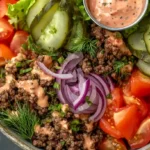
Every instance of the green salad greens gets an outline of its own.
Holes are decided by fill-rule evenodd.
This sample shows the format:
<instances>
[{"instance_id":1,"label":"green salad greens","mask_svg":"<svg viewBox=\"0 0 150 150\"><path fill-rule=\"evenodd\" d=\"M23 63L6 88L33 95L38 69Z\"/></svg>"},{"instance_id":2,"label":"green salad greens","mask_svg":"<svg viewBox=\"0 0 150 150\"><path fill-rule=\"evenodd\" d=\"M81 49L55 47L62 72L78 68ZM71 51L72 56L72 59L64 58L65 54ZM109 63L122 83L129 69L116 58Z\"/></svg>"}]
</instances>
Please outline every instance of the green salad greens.
<instances>
[{"instance_id":1,"label":"green salad greens","mask_svg":"<svg viewBox=\"0 0 150 150\"><path fill-rule=\"evenodd\" d=\"M13 24L16 29L19 29L17 28L27 30L27 25L25 21L27 15L29 10L33 4L34 4L36 0L20 0L15 4L9 4L8 7L8 12L7 14L10 20L10 23Z\"/></svg>"}]
</instances>

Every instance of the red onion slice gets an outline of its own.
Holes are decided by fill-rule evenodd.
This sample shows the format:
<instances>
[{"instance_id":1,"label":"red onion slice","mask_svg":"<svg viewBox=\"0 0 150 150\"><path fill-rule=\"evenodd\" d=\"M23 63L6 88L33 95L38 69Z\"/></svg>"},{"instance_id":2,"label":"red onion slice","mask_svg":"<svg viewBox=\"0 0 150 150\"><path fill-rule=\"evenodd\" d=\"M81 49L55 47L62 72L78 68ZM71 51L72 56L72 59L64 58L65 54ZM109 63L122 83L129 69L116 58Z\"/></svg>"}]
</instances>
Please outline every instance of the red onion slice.
<instances>
[{"instance_id":1,"label":"red onion slice","mask_svg":"<svg viewBox=\"0 0 150 150\"><path fill-rule=\"evenodd\" d=\"M77 110L78 111L84 113L86 110L92 112L92 113L95 112L96 108L97 110L97 105L91 105L87 103L84 103L84 104L78 107Z\"/></svg>"},{"instance_id":2,"label":"red onion slice","mask_svg":"<svg viewBox=\"0 0 150 150\"><path fill-rule=\"evenodd\" d=\"M83 58L83 54L80 52L76 52L78 53L69 54L62 66L61 65L60 73L66 73L73 70L81 61Z\"/></svg>"},{"instance_id":3,"label":"red onion slice","mask_svg":"<svg viewBox=\"0 0 150 150\"><path fill-rule=\"evenodd\" d=\"M78 95L79 93L79 89L78 84L77 84L73 86L69 86L70 91Z\"/></svg>"},{"instance_id":4,"label":"red onion slice","mask_svg":"<svg viewBox=\"0 0 150 150\"><path fill-rule=\"evenodd\" d=\"M73 78L73 75L71 74L58 74L53 72L46 67L43 63L39 62L37 62L38 67L46 74L52 76L56 78L62 79L66 80L64 79L69 79Z\"/></svg>"},{"instance_id":5,"label":"red onion slice","mask_svg":"<svg viewBox=\"0 0 150 150\"><path fill-rule=\"evenodd\" d=\"M97 100L96 96L97 92L96 87L92 86L92 91L90 95L89 100L92 100L92 104L98 105L96 104L98 103Z\"/></svg>"},{"instance_id":6,"label":"red onion slice","mask_svg":"<svg viewBox=\"0 0 150 150\"><path fill-rule=\"evenodd\" d=\"M106 95L110 93L111 89L110 84L106 78L102 78L101 76L96 75L92 73L88 75L85 75L82 70L82 69L77 67L77 66L83 58L83 54L81 53L73 53L75 54L70 54L67 58L59 71L59 74L71 74L73 77L70 79L64 80L60 78L56 78L56 80L61 86L60 85L60 90L57 90L58 97L62 103L67 103L70 107L72 111L72 112L80 114L80 113L93 114L89 119L95 122L99 120L103 115L106 109L106 103L107 105L106 99ZM87 95L91 103L87 104L89 103L86 100L85 102Z\"/></svg>"},{"instance_id":7,"label":"red onion slice","mask_svg":"<svg viewBox=\"0 0 150 150\"><path fill-rule=\"evenodd\" d=\"M110 87L110 90L113 91L114 87L115 87L113 81L112 83L112 79L108 76L107 75L106 79Z\"/></svg>"},{"instance_id":8,"label":"red onion slice","mask_svg":"<svg viewBox=\"0 0 150 150\"><path fill-rule=\"evenodd\" d=\"M78 106L85 102L85 99L87 95L89 87L90 87L90 80L86 80L83 84L82 89L80 92L80 94L78 98L73 102L74 109L77 109Z\"/></svg>"},{"instance_id":9,"label":"red onion slice","mask_svg":"<svg viewBox=\"0 0 150 150\"><path fill-rule=\"evenodd\" d=\"M92 115L89 119L90 121L93 120L96 122L96 121L100 120L100 118L104 115L105 109L106 111L107 102L105 97L103 97L102 93L97 87L98 95L98 101L99 99L98 103L99 101L98 106L96 112L95 111L94 115Z\"/></svg>"},{"instance_id":10,"label":"red onion slice","mask_svg":"<svg viewBox=\"0 0 150 150\"><path fill-rule=\"evenodd\" d=\"M102 84L105 94L106 95L107 95L111 92L110 91L109 87L103 78L95 74L91 73L90 75L94 77L96 80L97 78L97 81L101 84Z\"/></svg>"}]
</instances>

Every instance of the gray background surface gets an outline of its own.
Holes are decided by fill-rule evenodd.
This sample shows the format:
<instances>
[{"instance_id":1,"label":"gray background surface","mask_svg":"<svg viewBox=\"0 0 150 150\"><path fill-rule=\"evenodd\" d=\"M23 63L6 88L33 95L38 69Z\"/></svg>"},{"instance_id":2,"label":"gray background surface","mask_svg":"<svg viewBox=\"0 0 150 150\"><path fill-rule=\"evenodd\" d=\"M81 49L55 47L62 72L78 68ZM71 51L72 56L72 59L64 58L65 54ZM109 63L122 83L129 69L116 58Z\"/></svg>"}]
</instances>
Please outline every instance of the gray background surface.
<instances>
[{"instance_id":1,"label":"gray background surface","mask_svg":"<svg viewBox=\"0 0 150 150\"><path fill-rule=\"evenodd\" d=\"M0 150L23 150L20 148L11 141L5 136L0 132Z\"/></svg>"}]
</instances>

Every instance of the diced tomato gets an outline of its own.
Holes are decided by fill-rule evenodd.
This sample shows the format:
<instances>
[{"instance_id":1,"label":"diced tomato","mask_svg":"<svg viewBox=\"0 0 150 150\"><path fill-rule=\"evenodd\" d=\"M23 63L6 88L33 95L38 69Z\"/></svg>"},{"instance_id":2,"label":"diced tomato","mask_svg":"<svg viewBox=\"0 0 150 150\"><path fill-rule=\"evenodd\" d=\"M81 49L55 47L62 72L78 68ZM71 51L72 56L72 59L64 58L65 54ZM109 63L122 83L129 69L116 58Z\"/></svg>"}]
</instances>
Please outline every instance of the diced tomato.
<instances>
[{"instance_id":1,"label":"diced tomato","mask_svg":"<svg viewBox=\"0 0 150 150\"><path fill-rule=\"evenodd\" d=\"M131 78L131 93L135 96L137 97L150 96L150 77L147 76L141 73L140 71L136 70L132 73Z\"/></svg>"},{"instance_id":2,"label":"diced tomato","mask_svg":"<svg viewBox=\"0 0 150 150\"><path fill-rule=\"evenodd\" d=\"M13 27L6 19L2 18L0 20L0 42L4 42L9 41L8 39L12 36L14 28Z\"/></svg>"},{"instance_id":3,"label":"diced tomato","mask_svg":"<svg viewBox=\"0 0 150 150\"><path fill-rule=\"evenodd\" d=\"M114 117L113 115L115 125L118 130L119 130L123 137L127 139L131 139L135 134L137 130L140 123L140 121L138 117L138 109L137 105L129 105L127 106L126 106L120 109L119 111L115 112L114 113Z\"/></svg>"},{"instance_id":4,"label":"diced tomato","mask_svg":"<svg viewBox=\"0 0 150 150\"><path fill-rule=\"evenodd\" d=\"M122 136L119 130L116 129L113 118L114 111L114 107L112 103L112 100L108 99L107 102L108 100L108 105L106 110L102 118L100 119L99 124L100 128L106 133L112 136L113 137L118 138L122 138Z\"/></svg>"},{"instance_id":5,"label":"diced tomato","mask_svg":"<svg viewBox=\"0 0 150 150\"><path fill-rule=\"evenodd\" d=\"M107 99L108 103L108 105L106 111L104 115L101 119L99 123L100 128L105 132L112 136L113 137L118 138L122 138L122 136L121 132L117 129L116 128L114 124L113 115L115 111L123 106L124 106L123 96L122 89L120 88L115 88L111 93L112 98L111 99Z\"/></svg>"},{"instance_id":6,"label":"diced tomato","mask_svg":"<svg viewBox=\"0 0 150 150\"><path fill-rule=\"evenodd\" d=\"M10 4L14 4L18 1L16 0L0 0L0 18L2 18L6 15L8 7L7 5L10 3Z\"/></svg>"},{"instance_id":7,"label":"diced tomato","mask_svg":"<svg viewBox=\"0 0 150 150\"><path fill-rule=\"evenodd\" d=\"M6 0L6 3L8 4L11 3L9 4L14 4L19 0Z\"/></svg>"},{"instance_id":8,"label":"diced tomato","mask_svg":"<svg viewBox=\"0 0 150 150\"><path fill-rule=\"evenodd\" d=\"M112 101L115 108L119 108L123 106L124 106L123 93L121 88L116 88L112 91L111 96L112 94Z\"/></svg>"},{"instance_id":9,"label":"diced tomato","mask_svg":"<svg viewBox=\"0 0 150 150\"><path fill-rule=\"evenodd\" d=\"M4 17L6 15L7 11L7 7L6 0L0 0L0 18Z\"/></svg>"},{"instance_id":10,"label":"diced tomato","mask_svg":"<svg viewBox=\"0 0 150 150\"><path fill-rule=\"evenodd\" d=\"M136 149L140 148L144 146L149 143L150 139L150 117L147 117L141 124L135 136L130 140L127 142L130 144L131 148Z\"/></svg>"},{"instance_id":11,"label":"diced tomato","mask_svg":"<svg viewBox=\"0 0 150 150\"><path fill-rule=\"evenodd\" d=\"M108 137L110 138L105 138L100 144L99 142L99 147L98 145L99 150L127 150L127 149L124 143L121 139L116 139L112 137Z\"/></svg>"},{"instance_id":12,"label":"diced tomato","mask_svg":"<svg viewBox=\"0 0 150 150\"><path fill-rule=\"evenodd\" d=\"M132 95L131 90L131 84L130 79L128 82L124 83L124 85L122 87L123 95L127 96L131 96Z\"/></svg>"},{"instance_id":13,"label":"diced tomato","mask_svg":"<svg viewBox=\"0 0 150 150\"><path fill-rule=\"evenodd\" d=\"M17 31L14 36L10 44L10 49L16 54L20 52L22 49L23 51L22 45L27 43L28 33L24 31Z\"/></svg>"},{"instance_id":14,"label":"diced tomato","mask_svg":"<svg viewBox=\"0 0 150 150\"><path fill-rule=\"evenodd\" d=\"M14 55L12 51L11 51L9 47L3 44L0 44L0 58L4 58L6 60L8 60L12 58L13 56L14 58ZM0 59L2 60L4 59Z\"/></svg>"},{"instance_id":15,"label":"diced tomato","mask_svg":"<svg viewBox=\"0 0 150 150\"><path fill-rule=\"evenodd\" d=\"M147 104L144 99L140 98L140 99L132 95L130 96L125 96L124 94L124 100L126 104L126 105L135 104L138 106L139 114L140 115L139 118L141 118L143 120L146 116L148 113L148 108Z\"/></svg>"}]
</instances>

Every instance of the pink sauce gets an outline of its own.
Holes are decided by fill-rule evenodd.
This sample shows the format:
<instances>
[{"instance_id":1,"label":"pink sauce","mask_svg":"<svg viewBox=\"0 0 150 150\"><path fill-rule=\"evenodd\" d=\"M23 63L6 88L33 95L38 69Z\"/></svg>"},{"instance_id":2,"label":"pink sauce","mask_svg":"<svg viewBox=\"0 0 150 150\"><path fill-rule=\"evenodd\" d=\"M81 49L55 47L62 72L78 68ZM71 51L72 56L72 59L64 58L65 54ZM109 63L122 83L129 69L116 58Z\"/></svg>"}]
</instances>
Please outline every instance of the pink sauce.
<instances>
[{"instance_id":1,"label":"pink sauce","mask_svg":"<svg viewBox=\"0 0 150 150\"><path fill-rule=\"evenodd\" d=\"M142 12L143 9L145 5L145 1L147 0L87 0L89 8L92 14L97 20L98 21L103 24L110 27L124 27L129 25L136 21L138 17L139 17Z\"/></svg>"}]
</instances>

